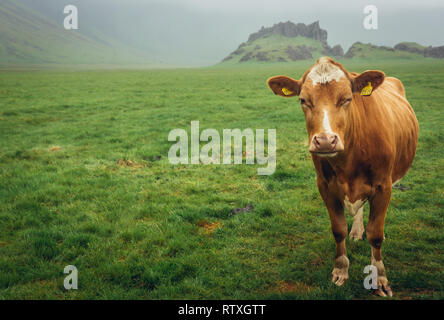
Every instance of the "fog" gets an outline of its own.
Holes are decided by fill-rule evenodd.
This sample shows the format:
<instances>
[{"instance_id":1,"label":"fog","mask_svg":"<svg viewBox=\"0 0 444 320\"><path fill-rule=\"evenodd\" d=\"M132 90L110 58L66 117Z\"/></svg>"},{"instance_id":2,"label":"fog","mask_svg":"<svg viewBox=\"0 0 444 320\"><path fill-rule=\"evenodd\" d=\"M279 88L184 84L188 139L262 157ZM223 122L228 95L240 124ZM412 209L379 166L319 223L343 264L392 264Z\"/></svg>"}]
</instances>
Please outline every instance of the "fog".
<instances>
[{"instance_id":1,"label":"fog","mask_svg":"<svg viewBox=\"0 0 444 320\"><path fill-rule=\"evenodd\" d=\"M75 4L79 10L79 32L92 35L97 30L118 41L138 50L142 50L155 59L167 63L179 65L207 65L217 63L235 49L242 42L247 40L249 34L258 30L262 26L266 27L282 21L310 23L320 20L320 27L328 31L328 41L330 45L340 44L346 51L352 43L359 41L392 46L402 41L414 41L423 45L444 46L443 22L444 14L444 1L438 0L412 1L414 0L340 1L313 0L307 1L283 0L269 1L255 0L121 0L19 0L57 21L63 21L63 7L68 4ZM367 30L363 28L364 7L371 4L378 8L378 30Z\"/></svg>"}]
</instances>

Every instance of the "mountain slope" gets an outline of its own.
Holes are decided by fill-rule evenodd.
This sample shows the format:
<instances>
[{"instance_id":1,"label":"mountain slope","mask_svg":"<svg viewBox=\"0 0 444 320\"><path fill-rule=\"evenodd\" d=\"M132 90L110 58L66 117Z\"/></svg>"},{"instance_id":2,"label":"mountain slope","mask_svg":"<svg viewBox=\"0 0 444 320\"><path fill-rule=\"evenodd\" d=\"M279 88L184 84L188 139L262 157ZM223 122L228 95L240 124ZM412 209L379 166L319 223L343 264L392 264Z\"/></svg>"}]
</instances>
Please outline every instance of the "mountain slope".
<instances>
[{"instance_id":1,"label":"mountain slope","mask_svg":"<svg viewBox=\"0 0 444 320\"><path fill-rule=\"evenodd\" d=\"M90 37L83 35L75 30L65 30L61 22L57 23L34 11L25 5L9 0L2 0L0 7L0 65L42 64L105 64L128 63L148 63L147 58L142 54L109 42L100 40L100 34L96 37Z\"/></svg>"},{"instance_id":2,"label":"mountain slope","mask_svg":"<svg viewBox=\"0 0 444 320\"><path fill-rule=\"evenodd\" d=\"M233 44L226 36L237 30L231 26L220 28L227 23L218 12L204 14L199 10L192 9L187 1L175 1L175 5L171 5L171 1L135 0L72 0L68 1L52 0L14 0L23 4L46 17L61 24L64 17L63 10L65 5L70 4L75 5L79 12L79 28L78 32L89 38L99 41L104 41L114 47L130 48L134 51L141 52L148 57L150 62L164 66L201 66L210 65L222 59L227 50L226 42ZM220 41L219 37L225 37L225 41ZM120 48L117 52L124 52Z\"/></svg>"}]
</instances>

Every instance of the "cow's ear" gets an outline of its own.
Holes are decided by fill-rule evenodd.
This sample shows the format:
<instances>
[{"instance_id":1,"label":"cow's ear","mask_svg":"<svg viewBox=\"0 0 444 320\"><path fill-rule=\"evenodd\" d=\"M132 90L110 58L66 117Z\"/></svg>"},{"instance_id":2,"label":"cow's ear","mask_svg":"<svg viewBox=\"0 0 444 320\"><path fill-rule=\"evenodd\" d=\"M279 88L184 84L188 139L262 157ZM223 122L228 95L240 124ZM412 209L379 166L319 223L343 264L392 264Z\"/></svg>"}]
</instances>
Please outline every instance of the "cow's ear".
<instances>
[{"instance_id":1,"label":"cow's ear","mask_svg":"<svg viewBox=\"0 0 444 320\"><path fill-rule=\"evenodd\" d=\"M357 75L352 78L352 83L353 91L361 93L363 95L371 95L372 91L376 90L383 82L385 78L384 72L376 70L369 70Z\"/></svg>"},{"instance_id":2,"label":"cow's ear","mask_svg":"<svg viewBox=\"0 0 444 320\"><path fill-rule=\"evenodd\" d=\"M267 83L270 88L275 94L285 97L291 97L299 95L301 88L302 80L297 80L287 76L275 76L268 79Z\"/></svg>"}]
</instances>

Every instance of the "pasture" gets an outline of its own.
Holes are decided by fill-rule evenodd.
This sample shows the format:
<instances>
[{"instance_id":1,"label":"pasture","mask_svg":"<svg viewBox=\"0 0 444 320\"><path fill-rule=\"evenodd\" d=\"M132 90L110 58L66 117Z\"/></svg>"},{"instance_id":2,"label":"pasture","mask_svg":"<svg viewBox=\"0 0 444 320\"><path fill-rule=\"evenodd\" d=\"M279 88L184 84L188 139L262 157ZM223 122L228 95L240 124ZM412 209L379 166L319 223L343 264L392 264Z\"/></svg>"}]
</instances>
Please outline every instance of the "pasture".
<instances>
[{"instance_id":1,"label":"pasture","mask_svg":"<svg viewBox=\"0 0 444 320\"><path fill-rule=\"evenodd\" d=\"M58 70L23 71L0 71L0 299L379 299L363 287L364 267L370 263L370 247L367 241L346 241L350 265L348 282L340 289L330 282L335 246L326 209L316 188L315 173L308 150L305 121L297 99L282 99L272 94L264 82L271 76L284 73L297 78L309 67L308 61L291 64L261 64L193 69L64 71ZM406 61L343 61L345 67L352 71L379 69L402 80L420 124L419 146L413 166L401 182L404 190L394 189L386 220L382 254L395 299L444 299L444 125L444 61L423 59ZM200 120L200 129L213 128L221 132L225 128L275 128L277 133L277 169L272 176L257 176L257 165L173 165L168 162L168 133L175 128L189 129L191 120ZM79 290L65 290L63 268L75 264L79 273ZM254 209L236 213L231 210L250 205ZM365 223L368 216L367 204L364 209ZM353 218L347 216L350 230Z\"/></svg>"}]
</instances>

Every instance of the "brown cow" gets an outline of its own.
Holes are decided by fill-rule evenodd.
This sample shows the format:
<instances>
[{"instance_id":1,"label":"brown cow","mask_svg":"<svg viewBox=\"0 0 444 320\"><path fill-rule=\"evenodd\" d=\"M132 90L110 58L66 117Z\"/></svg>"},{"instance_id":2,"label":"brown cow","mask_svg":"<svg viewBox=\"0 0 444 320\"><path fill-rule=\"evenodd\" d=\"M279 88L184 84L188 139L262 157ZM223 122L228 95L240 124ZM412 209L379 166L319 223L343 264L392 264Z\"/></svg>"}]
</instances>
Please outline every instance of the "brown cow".
<instances>
[{"instance_id":1,"label":"brown cow","mask_svg":"<svg viewBox=\"0 0 444 320\"><path fill-rule=\"evenodd\" d=\"M363 220L363 205L368 199L370 207L369 219L366 231L366 235L372 249L371 263L378 269L378 294L392 296L381 255L381 246L384 239L384 222L392 191L392 185L405 175L412 163L416 151L419 127L413 110L406 98L404 88L399 79L385 76L382 71L366 71L360 74L348 72L343 66L330 58L325 57L320 59L298 80L285 76L275 76L266 81L275 94L285 97L298 96L305 116L309 140L309 148L317 175L317 186L329 213L333 233L336 243L336 252L332 280L336 285L341 286L348 278L349 261L347 257L345 242L348 230L344 210L344 206L355 219L349 237L355 240L361 239L364 231Z\"/></svg>"}]
</instances>

